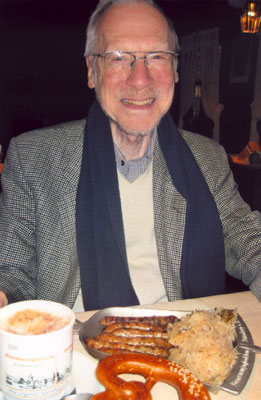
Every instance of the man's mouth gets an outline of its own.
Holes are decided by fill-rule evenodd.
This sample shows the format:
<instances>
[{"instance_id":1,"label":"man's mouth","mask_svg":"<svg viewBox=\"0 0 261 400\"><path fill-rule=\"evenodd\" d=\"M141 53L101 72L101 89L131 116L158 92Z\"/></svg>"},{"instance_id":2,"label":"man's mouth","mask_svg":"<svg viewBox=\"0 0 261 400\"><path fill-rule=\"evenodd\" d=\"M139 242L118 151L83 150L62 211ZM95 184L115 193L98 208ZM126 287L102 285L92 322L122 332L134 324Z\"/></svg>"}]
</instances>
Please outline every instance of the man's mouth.
<instances>
[{"instance_id":1,"label":"man's mouth","mask_svg":"<svg viewBox=\"0 0 261 400\"><path fill-rule=\"evenodd\" d=\"M124 104L128 105L145 106L150 105L154 102L154 98L150 98L152 99L140 100L123 99L121 100Z\"/></svg>"}]
</instances>

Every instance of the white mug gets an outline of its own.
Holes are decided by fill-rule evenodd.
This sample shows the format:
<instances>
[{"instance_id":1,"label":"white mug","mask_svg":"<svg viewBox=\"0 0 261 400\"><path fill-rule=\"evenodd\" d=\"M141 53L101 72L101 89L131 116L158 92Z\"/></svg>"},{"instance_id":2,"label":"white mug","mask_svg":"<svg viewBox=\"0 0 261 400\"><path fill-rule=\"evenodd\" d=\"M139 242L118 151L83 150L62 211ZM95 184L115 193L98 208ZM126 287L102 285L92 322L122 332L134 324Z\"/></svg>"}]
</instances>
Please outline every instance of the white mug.
<instances>
[{"instance_id":1,"label":"white mug","mask_svg":"<svg viewBox=\"0 0 261 400\"><path fill-rule=\"evenodd\" d=\"M74 389L72 378L73 325L75 320L75 316L72 310L66 306L62 304L50 301L40 300L28 300L8 305L0 309L0 387L5 399L12 400L59 400L64 396L70 394ZM29 313L34 313L39 311L43 315L53 317L65 325L56 330L50 329L50 332L43 333L44 331L23 334L19 333L15 333L15 323L10 327L10 322L16 318L19 312L29 309ZM38 321L37 317L33 321Z\"/></svg>"}]
</instances>

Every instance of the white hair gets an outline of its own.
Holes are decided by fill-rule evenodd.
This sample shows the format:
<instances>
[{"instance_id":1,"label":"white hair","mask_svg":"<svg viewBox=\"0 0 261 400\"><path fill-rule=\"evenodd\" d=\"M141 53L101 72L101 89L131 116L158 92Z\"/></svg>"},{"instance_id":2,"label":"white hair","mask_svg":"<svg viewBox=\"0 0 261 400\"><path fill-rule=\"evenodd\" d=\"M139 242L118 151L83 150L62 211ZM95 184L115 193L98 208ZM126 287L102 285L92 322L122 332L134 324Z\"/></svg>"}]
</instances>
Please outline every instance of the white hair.
<instances>
[{"instance_id":1,"label":"white hair","mask_svg":"<svg viewBox=\"0 0 261 400\"><path fill-rule=\"evenodd\" d=\"M130 4L139 2L148 4L152 6L158 10L163 16L166 20L168 24L169 32L169 37L170 49L176 53L180 52L179 51L179 47L178 38L174 28L171 20L167 17L159 6L152 0L100 0L96 8L90 17L87 29L86 36L86 42L84 56L86 57L92 55L96 50L97 38L99 38L98 28L101 17L109 7L115 4Z\"/></svg>"}]
</instances>

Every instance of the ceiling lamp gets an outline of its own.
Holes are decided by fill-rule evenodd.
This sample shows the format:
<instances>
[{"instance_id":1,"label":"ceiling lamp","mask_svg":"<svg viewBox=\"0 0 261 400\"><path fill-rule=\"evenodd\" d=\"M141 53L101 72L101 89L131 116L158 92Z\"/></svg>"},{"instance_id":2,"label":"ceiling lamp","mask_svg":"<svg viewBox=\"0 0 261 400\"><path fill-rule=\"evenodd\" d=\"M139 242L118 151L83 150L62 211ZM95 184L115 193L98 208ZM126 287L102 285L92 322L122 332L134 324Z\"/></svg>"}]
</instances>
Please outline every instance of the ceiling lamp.
<instances>
[{"instance_id":1,"label":"ceiling lamp","mask_svg":"<svg viewBox=\"0 0 261 400\"><path fill-rule=\"evenodd\" d=\"M243 13L241 17L240 16L241 22L241 31L244 33L257 33L259 30L261 23L261 18L259 15L258 10L256 5L256 1L247 0L247 4L246 5L243 9Z\"/></svg>"}]
</instances>

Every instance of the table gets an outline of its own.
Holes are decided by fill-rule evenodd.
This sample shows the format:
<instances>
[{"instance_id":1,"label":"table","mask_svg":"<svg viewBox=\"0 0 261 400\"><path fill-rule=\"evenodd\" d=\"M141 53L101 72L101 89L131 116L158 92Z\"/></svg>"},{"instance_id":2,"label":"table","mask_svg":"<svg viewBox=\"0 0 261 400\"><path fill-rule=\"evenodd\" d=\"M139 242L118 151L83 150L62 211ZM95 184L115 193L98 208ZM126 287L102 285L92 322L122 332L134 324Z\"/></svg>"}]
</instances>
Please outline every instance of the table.
<instances>
[{"instance_id":1,"label":"table","mask_svg":"<svg viewBox=\"0 0 261 400\"><path fill-rule=\"evenodd\" d=\"M249 291L236 293L193 299L181 300L173 302L163 303L159 303L155 305L141 306L144 308L151 308L183 311L199 309L212 309L216 307L222 307L232 309L236 308L246 323L252 335L255 344L261 345L261 304L257 298ZM261 382L260 378L261 374L261 354L257 354L255 364L249 380L243 391L240 395L235 396L223 391L219 391L216 395L211 393L211 400L254 400L261 399ZM87 357L91 357L85 351L79 341L78 336L74 336L74 351L79 352ZM91 317L96 311L90 311L92 312L77 313L76 317L81 321L85 321ZM167 394L162 393L161 398L165 400L172 400L177 399L175 392L173 396L172 389L171 390L171 397L169 390ZM164 388L160 386L160 390L164 390Z\"/></svg>"}]
</instances>

